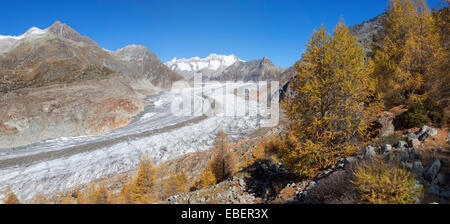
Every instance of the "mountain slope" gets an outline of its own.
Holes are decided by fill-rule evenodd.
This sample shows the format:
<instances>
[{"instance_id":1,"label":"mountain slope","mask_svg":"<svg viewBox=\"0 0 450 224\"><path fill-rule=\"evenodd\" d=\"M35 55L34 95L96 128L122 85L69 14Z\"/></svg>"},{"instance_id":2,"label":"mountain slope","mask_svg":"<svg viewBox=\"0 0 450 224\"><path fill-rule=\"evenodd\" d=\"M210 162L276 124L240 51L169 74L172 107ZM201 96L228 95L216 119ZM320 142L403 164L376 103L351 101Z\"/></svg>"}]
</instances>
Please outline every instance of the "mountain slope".
<instances>
[{"instance_id":1,"label":"mountain slope","mask_svg":"<svg viewBox=\"0 0 450 224\"><path fill-rule=\"evenodd\" d=\"M172 82L183 78L168 68L152 53L146 49L137 51L129 50L133 47L120 50L115 54L101 48L92 40L87 37L82 36L69 26L57 21L47 29L32 28L22 35L18 36L0 36L0 148L9 148L38 142L43 140L61 137L76 136L103 133L128 124L134 116L144 109L146 103L143 99L149 94L154 93L161 88L169 87ZM140 61L144 61L144 66L138 66Z\"/></svg>"},{"instance_id":2,"label":"mountain slope","mask_svg":"<svg viewBox=\"0 0 450 224\"><path fill-rule=\"evenodd\" d=\"M160 61L156 54L147 49L145 46L137 45L129 45L114 52L112 54L131 65L140 73L141 73L155 85L161 87L166 88L170 87L173 82L184 79L183 77L173 71L165 65Z\"/></svg>"},{"instance_id":3,"label":"mountain slope","mask_svg":"<svg viewBox=\"0 0 450 224\"><path fill-rule=\"evenodd\" d=\"M281 73L285 70L282 68L276 67L266 56L261 59L257 60L253 60L249 62L237 62L225 69L221 76L218 77L218 80L223 81L244 81L246 82L251 81L274 80L279 80Z\"/></svg>"}]
</instances>

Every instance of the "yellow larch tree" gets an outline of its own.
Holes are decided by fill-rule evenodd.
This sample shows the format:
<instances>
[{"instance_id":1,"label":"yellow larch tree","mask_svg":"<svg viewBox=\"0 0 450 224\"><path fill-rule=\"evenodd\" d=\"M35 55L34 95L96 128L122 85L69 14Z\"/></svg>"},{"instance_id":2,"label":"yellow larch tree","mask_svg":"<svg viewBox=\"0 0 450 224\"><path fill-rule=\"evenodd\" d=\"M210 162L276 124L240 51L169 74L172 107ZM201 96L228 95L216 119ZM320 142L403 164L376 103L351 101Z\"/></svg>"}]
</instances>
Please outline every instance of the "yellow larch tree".
<instances>
[{"instance_id":1,"label":"yellow larch tree","mask_svg":"<svg viewBox=\"0 0 450 224\"><path fill-rule=\"evenodd\" d=\"M220 182L232 176L236 172L237 168L237 161L236 156L233 150L231 149L229 140L226 134L222 129L218 133L214 146L213 150L214 152L214 156L209 165L211 168L217 182Z\"/></svg>"},{"instance_id":2,"label":"yellow larch tree","mask_svg":"<svg viewBox=\"0 0 450 224\"><path fill-rule=\"evenodd\" d=\"M324 27L316 31L311 38L304 53L302 62L296 65L297 71L297 80L291 84L295 93L282 102L290 121L290 133L284 137L281 149L281 158L293 172L302 177L309 178L314 177L317 171L323 167L336 163L338 157L343 157L354 152L353 142L364 139L367 135L367 131L379 112L381 107L376 93L375 80L370 77L373 68L371 60L366 61L364 52L348 29L343 23L338 23L332 37Z\"/></svg>"},{"instance_id":3,"label":"yellow larch tree","mask_svg":"<svg viewBox=\"0 0 450 224\"><path fill-rule=\"evenodd\" d=\"M154 188L155 180L155 169L153 163L147 154L140 159L140 163L137 176L134 181L131 192L131 196L134 203L141 204L145 204L154 202L154 196L152 190Z\"/></svg>"},{"instance_id":4,"label":"yellow larch tree","mask_svg":"<svg viewBox=\"0 0 450 224\"><path fill-rule=\"evenodd\" d=\"M445 52L443 48L439 30L427 5L426 0L390 0L386 18L382 21L384 28L380 33L378 38L382 41L375 50L375 75L379 81L379 86L387 106L393 106L404 103L407 103L411 96L418 98L417 95L423 95L431 90L433 86L442 74L441 71L445 61Z\"/></svg>"}]
</instances>

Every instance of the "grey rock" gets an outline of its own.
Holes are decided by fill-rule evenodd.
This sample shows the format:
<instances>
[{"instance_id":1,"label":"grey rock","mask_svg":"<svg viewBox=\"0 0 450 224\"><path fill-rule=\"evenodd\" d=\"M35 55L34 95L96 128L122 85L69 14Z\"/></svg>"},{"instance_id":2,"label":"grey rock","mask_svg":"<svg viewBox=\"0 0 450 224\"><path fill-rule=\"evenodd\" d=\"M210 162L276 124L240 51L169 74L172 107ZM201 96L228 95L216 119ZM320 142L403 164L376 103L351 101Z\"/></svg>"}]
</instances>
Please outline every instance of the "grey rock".
<instances>
[{"instance_id":1,"label":"grey rock","mask_svg":"<svg viewBox=\"0 0 450 224\"><path fill-rule=\"evenodd\" d=\"M426 125L424 125L416 134L416 135L420 140L420 137L426 133L426 132L431 128Z\"/></svg>"},{"instance_id":2,"label":"grey rock","mask_svg":"<svg viewBox=\"0 0 450 224\"><path fill-rule=\"evenodd\" d=\"M425 126L421 128L418 133L417 136L419 136L419 140L424 140L424 139L432 137L436 135L437 134L437 130L433 128L427 127L429 126Z\"/></svg>"},{"instance_id":3,"label":"grey rock","mask_svg":"<svg viewBox=\"0 0 450 224\"><path fill-rule=\"evenodd\" d=\"M384 154L392 150L392 146L390 144L386 144L382 146L381 149L381 153Z\"/></svg>"},{"instance_id":4,"label":"grey rock","mask_svg":"<svg viewBox=\"0 0 450 224\"><path fill-rule=\"evenodd\" d=\"M417 161L413 163L412 172L419 176L422 176L424 169L422 163L423 162Z\"/></svg>"},{"instance_id":5,"label":"grey rock","mask_svg":"<svg viewBox=\"0 0 450 224\"><path fill-rule=\"evenodd\" d=\"M439 181L436 177L435 180L434 178L431 182L431 185L438 185Z\"/></svg>"},{"instance_id":6,"label":"grey rock","mask_svg":"<svg viewBox=\"0 0 450 224\"><path fill-rule=\"evenodd\" d=\"M410 170L414 169L413 168L413 164L412 163L402 162L400 163L406 168Z\"/></svg>"},{"instance_id":7,"label":"grey rock","mask_svg":"<svg viewBox=\"0 0 450 224\"><path fill-rule=\"evenodd\" d=\"M357 157L353 156L352 156L345 158L345 159L344 163L347 164L355 162L357 159Z\"/></svg>"},{"instance_id":8,"label":"grey rock","mask_svg":"<svg viewBox=\"0 0 450 224\"><path fill-rule=\"evenodd\" d=\"M431 185L428 189L427 188L428 192L436 196L439 196L440 195L439 190L440 190L438 186L434 185Z\"/></svg>"},{"instance_id":9,"label":"grey rock","mask_svg":"<svg viewBox=\"0 0 450 224\"><path fill-rule=\"evenodd\" d=\"M418 139L414 139L410 142L410 146L415 149L417 150L420 146L421 144L419 140Z\"/></svg>"},{"instance_id":10,"label":"grey rock","mask_svg":"<svg viewBox=\"0 0 450 224\"><path fill-rule=\"evenodd\" d=\"M239 185L241 186L245 186L245 181L243 179L239 179Z\"/></svg>"},{"instance_id":11,"label":"grey rock","mask_svg":"<svg viewBox=\"0 0 450 224\"><path fill-rule=\"evenodd\" d=\"M396 145L396 147L400 148L401 149L406 149L408 146L407 142L403 141L399 141Z\"/></svg>"},{"instance_id":12,"label":"grey rock","mask_svg":"<svg viewBox=\"0 0 450 224\"><path fill-rule=\"evenodd\" d=\"M418 139L418 136L417 135L413 133L409 133L408 136L408 142L410 142L414 139Z\"/></svg>"},{"instance_id":13,"label":"grey rock","mask_svg":"<svg viewBox=\"0 0 450 224\"><path fill-rule=\"evenodd\" d=\"M450 199L450 191L442 191L444 192L440 192L440 196L445 198Z\"/></svg>"},{"instance_id":14,"label":"grey rock","mask_svg":"<svg viewBox=\"0 0 450 224\"><path fill-rule=\"evenodd\" d=\"M439 184L444 185L446 184L446 175L444 173L440 173L438 174L437 175L437 179L439 183Z\"/></svg>"},{"instance_id":15,"label":"grey rock","mask_svg":"<svg viewBox=\"0 0 450 224\"><path fill-rule=\"evenodd\" d=\"M436 176L438 174L441 164L439 159L435 159L432 163L428 165L424 172L424 176L427 180L431 182Z\"/></svg>"},{"instance_id":16,"label":"grey rock","mask_svg":"<svg viewBox=\"0 0 450 224\"><path fill-rule=\"evenodd\" d=\"M367 146L365 149L364 156L365 158L369 158L375 156L376 156L375 148L371 146Z\"/></svg>"},{"instance_id":17,"label":"grey rock","mask_svg":"<svg viewBox=\"0 0 450 224\"><path fill-rule=\"evenodd\" d=\"M438 132L437 131L436 129L432 128L430 128L427 132L427 137L432 137L436 136Z\"/></svg>"},{"instance_id":18,"label":"grey rock","mask_svg":"<svg viewBox=\"0 0 450 224\"><path fill-rule=\"evenodd\" d=\"M397 154L401 162L402 161L404 162L408 161L409 157L409 153L406 151L401 151L397 152Z\"/></svg>"},{"instance_id":19,"label":"grey rock","mask_svg":"<svg viewBox=\"0 0 450 224\"><path fill-rule=\"evenodd\" d=\"M409 157L412 159L420 159L421 157L417 150L413 148L411 148L411 150L409 154Z\"/></svg>"}]
</instances>

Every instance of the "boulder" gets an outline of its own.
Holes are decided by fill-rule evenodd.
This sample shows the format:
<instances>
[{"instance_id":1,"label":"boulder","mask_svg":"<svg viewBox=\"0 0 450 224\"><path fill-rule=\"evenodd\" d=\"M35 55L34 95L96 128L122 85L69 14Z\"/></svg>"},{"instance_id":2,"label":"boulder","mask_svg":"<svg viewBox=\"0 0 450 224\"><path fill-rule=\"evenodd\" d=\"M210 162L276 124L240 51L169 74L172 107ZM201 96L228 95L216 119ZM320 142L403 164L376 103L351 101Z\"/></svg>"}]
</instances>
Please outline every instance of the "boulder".
<instances>
[{"instance_id":1,"label":"boulder","mask_svg":"<svg viewBox=\"0 0 450 224\"><path fill-rule=\"evenodd\" d=\"M441 192L440 195L440 196L445 198L450 199L450 191L443 191L445 192Z\"/></svg>"},{"instance_id":2,"label":"boulder","mask_svg":"<svg viewBox=\"0 0 450 224\"><path fill-rule=\"evenodd\" d=\"M417 150L418 149L412 148L411 149L409 153L410 154L409 157L413 159L420 159L421 157Z\"/></svg>"},{"instance_id":3,"label":"boulder","mask_svg":"<svg viewBox=\"0 0 450 224\"><path fill-rule=\"evenodd\" d=\"M415 149L417 150L420 146L421 144L419 140L418 139L414 139L410 142L410 146Z\"/></svg>"},{"instance_id":4,"label":"boulder","mask_svg":"<svg viewBox=\"0 0 450 224\"><path fill-rule=\"evenodd\" d=\"M439 171L441 164L439 159L435 159L432 163L428 165L424 172L424 177L430 182L434 180Z\"/></svg>"},{"instance_id":5,"label":"boulder","mask_svg":"<svg viewBox=\"0 0 450 224\"><path fill-rule=\"evenodd\" d=\"M401 161L401 165L407 169L410 170L412 170L413 166L413 164L412 163L402 162Z\"/></svg>"},{"instance_id":6,"label":"boulder","mask_svg":"<svg viewBox=\"0 0 450 224\"><path fill-rule=\"evenodd\" d=\"M413 163L412 172L416 174L418 176L422 176L424 169L422 163L423 162L417 161Z\"/></svg>"},{"instance_id":7,"label":"boulder","mask_svg":"<svg viewBox=\"0 0 450 224\"><path fill-rule=\"evenodd\" d=\"M438 186L436 185L432 185L428 188L428 192L431 194L436 195L434 196L439 196L439 190L440 190Z\"/></svg>"},{"instance_id":8,"label":"boulder","mask_svg":"<svg viewBox=\"0 0 450 224\"><path fill-rule=\"evenodd\" d=\"M384 154L392 150L392 146L390 144L386 144L382 146L381 149L381 153Z\"/></svg>"},{"instance_id":9,"label":"boulder","mask_svg":"<svg viewBox=\"0 0 450 224\"><path fill-rule=\"evenodd\" d=\"M439 184L444 185L446 184L446 175L444 173L440 173L438 174L437 175L437 179L439 183Z\"/></svg>"},{"instance_id":10,"label":"boulder","mask_svg":"<svg viewBox=\"0 0 450 224\"><path fill-rule=\"evenodd\" d=\"M388 112L384 112L383 114L377 121L381 126L380 132L379 135L380 137L384 137L389 136L394 134L394 130L395 128L393 124L394 117L392 113Z\"/></svg>"},{"instance_id":11,"label":"boulder","mask_svg":"<svg viewBox=\"0 0 450 224\"><path fill-rule=\"evenodd\" d=\"M409 133L408 136L408 142L412 141L414 139L418 139L418 136L417 135L413 133Z\"/></svg>"},{"instance_id":12,"label":"boulder","mask_svg":"<svg viewBox=\"0 0 450 224\"><path fill-rule=\"evenodd\" d=\"M437 135L437 130L426 125L422 127L416 134L416 135L420 141L425 140L427 138L432 137L436 135Z\"/></svg>"},{"instance_id":13,"label":"boulder","mask_svg":"<svg viewBox=\"0 0 450 224\"><path fill-rule=\"evenodd\" d=\"M418 137L419 138L427 132L430 128L429 126L425 125L416 133L417 138Z\"/></svg>"},{"instance_id":14,"label":"boulder","mask_svg":"<svg viewBox=\"0 0 450 224\"><path fill-rule=\"evenodd\" d=\"M398 141L398 144L397 142L396 147L402 149L406 149L408 146L407 142L403 141Z\"/></svg>"},{"instance_id":15,"label":"boulder","mask_svg":"<svg viewBox=\"0 0 450 224\"><path fill-rule=\"evenodd\" d=\"M369 158L375 156L376 156L375 148L371 146L367 146L365 149L364 156L365 158Z\"/></svg>"},{"instance_id":16,"label":"boulder","mask_svg":"<svg viewBox=\"0 0 450 224\"><path fill-rule=\"evenodd\" d=\"M403 150L400 151L399 152L398 150L397 155L400 160L400 161L404 162L408 161L409 157L409 153L407 151Z\"/></svg>"}]
</instances>

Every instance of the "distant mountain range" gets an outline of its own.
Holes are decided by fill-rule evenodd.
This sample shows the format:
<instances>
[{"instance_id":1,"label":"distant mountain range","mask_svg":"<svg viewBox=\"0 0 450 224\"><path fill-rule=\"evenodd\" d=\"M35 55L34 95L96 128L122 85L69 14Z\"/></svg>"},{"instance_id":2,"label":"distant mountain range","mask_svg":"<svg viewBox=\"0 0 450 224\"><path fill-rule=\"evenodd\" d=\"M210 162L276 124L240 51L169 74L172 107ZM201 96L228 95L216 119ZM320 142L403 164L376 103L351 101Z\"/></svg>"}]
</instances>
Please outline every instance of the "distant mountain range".
<instances>
[{"instance_id":1,"label":"distant mountain range","mask_svg":"<svg viewBox=\"0 0 450 224\"><path fill-rule=\"evenodd\" d=\"M168 67L185 77L188 80L192 81L195 74L200 74L207 79L215 79L221 75L221 74L226 68L239 61L243 61L234 55L221 55L211 54L205 58L196 57L188 58L175 58L165 63Z\"/></svg>"},{"instance_id":2,"label":"distant mountain range","mask_svg":"<svg viewBox=\"0 0 450 224\"><path fill-rule=\"evenodd\" d=\"M182 75L188 80L192 81L195 74L200 74L204 80L209 81L249 81L272 80L280 80L280 75L284 70L284 69L277 67L266 57L260 59L247 62L238 58L234 55L222 55L212 54L204 58L195 57L189 58L183 58L179 59L175 58L165 63L169 67L178 73Z\"/></svg>"}]
</instances>

